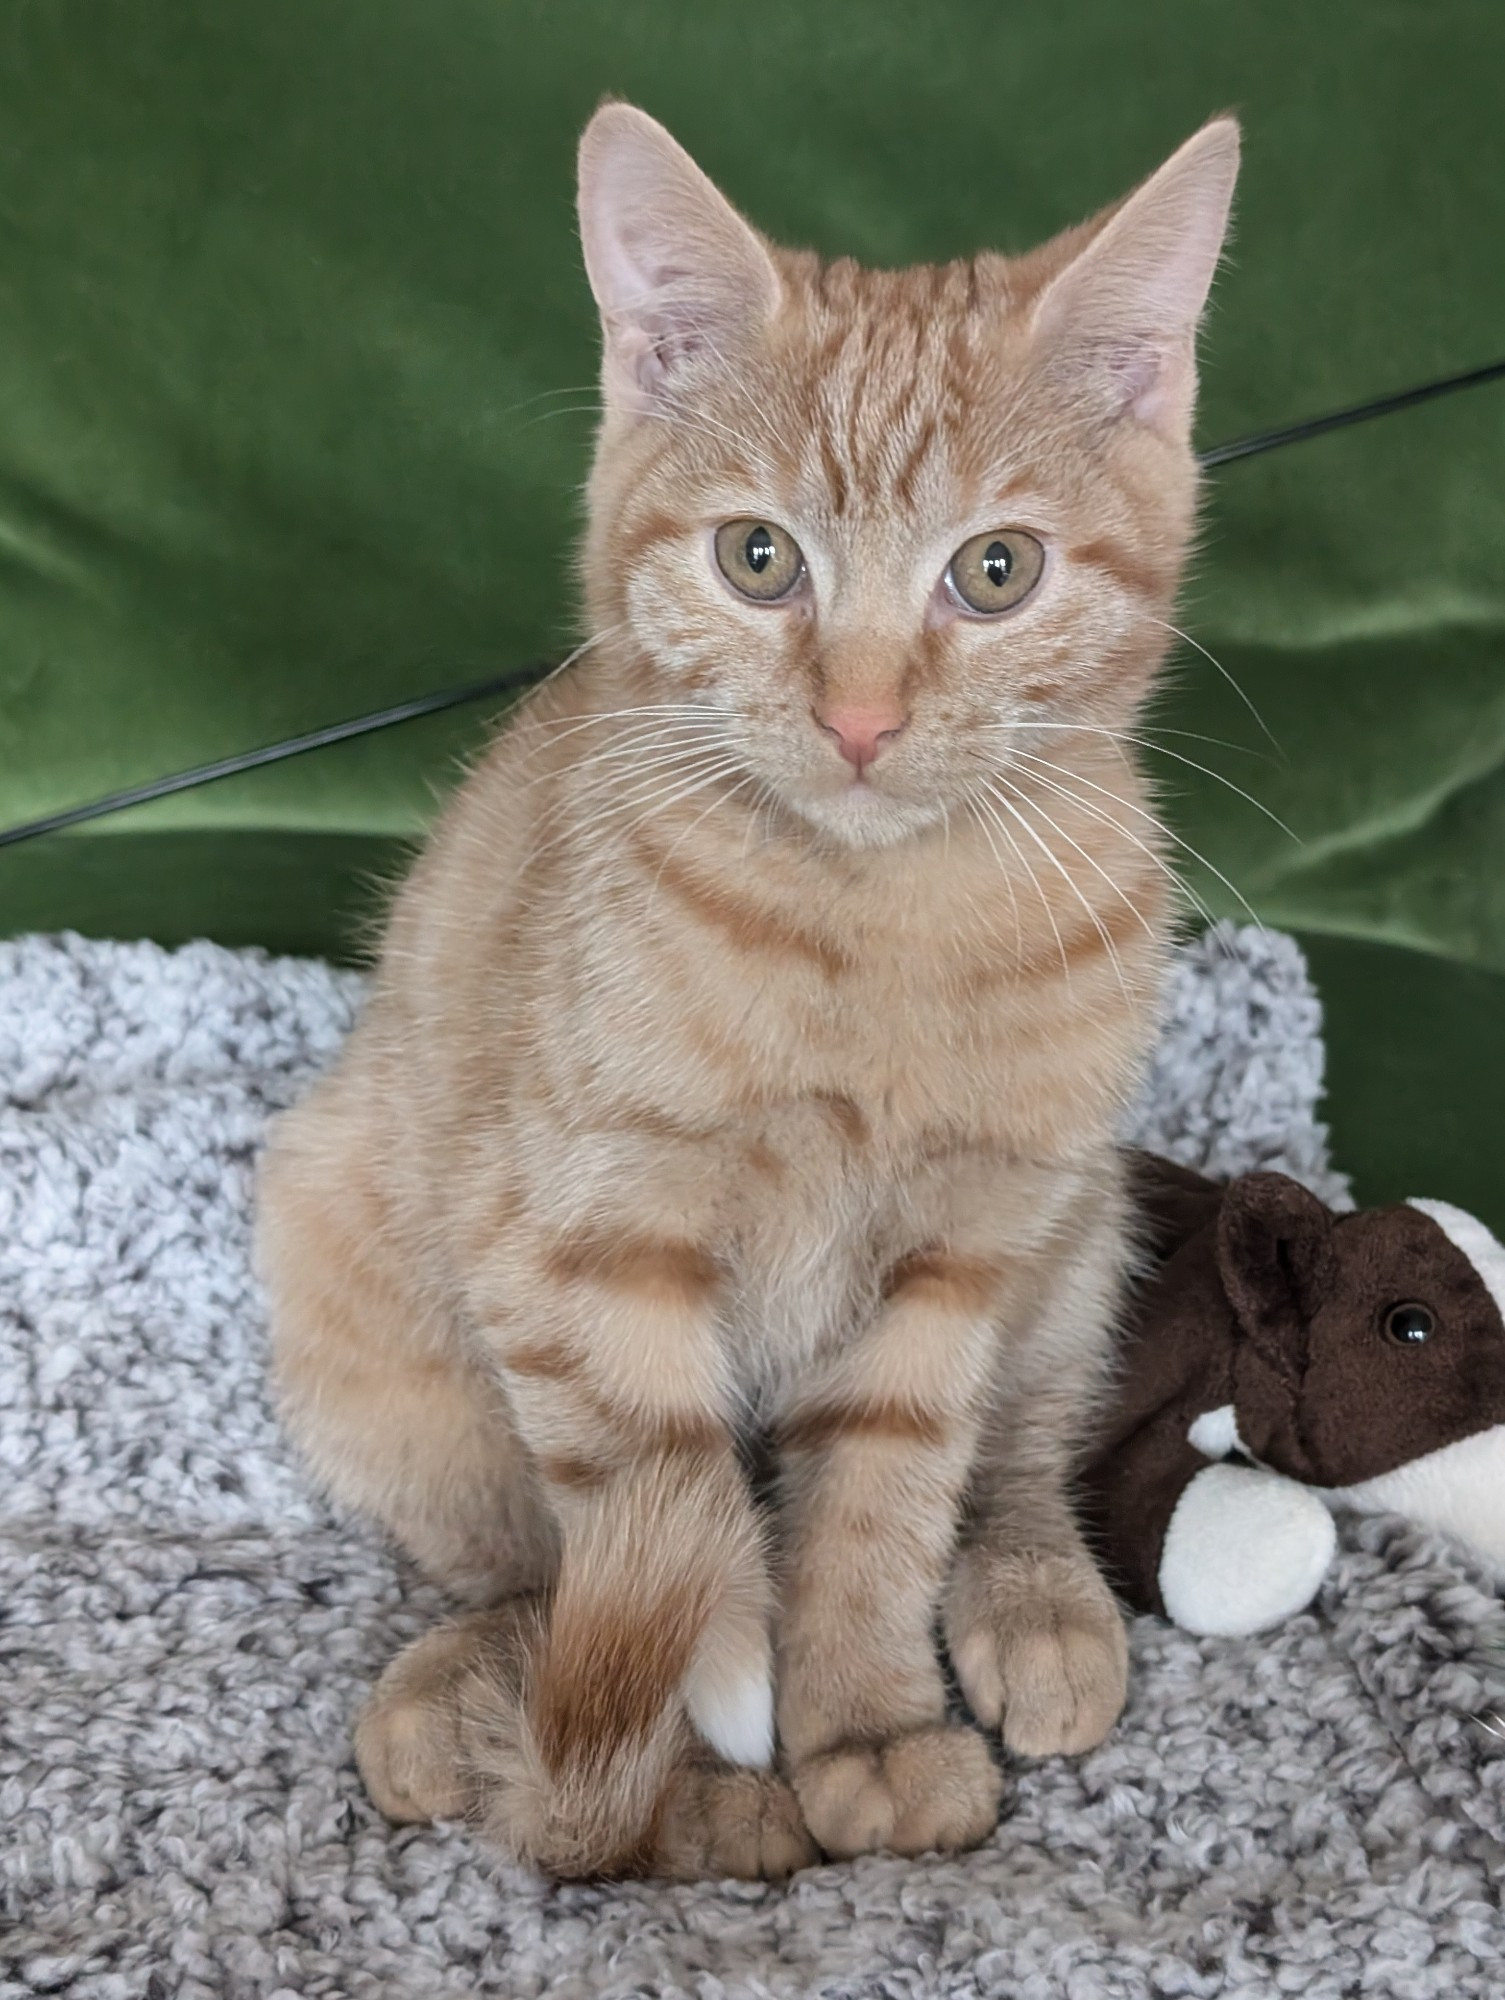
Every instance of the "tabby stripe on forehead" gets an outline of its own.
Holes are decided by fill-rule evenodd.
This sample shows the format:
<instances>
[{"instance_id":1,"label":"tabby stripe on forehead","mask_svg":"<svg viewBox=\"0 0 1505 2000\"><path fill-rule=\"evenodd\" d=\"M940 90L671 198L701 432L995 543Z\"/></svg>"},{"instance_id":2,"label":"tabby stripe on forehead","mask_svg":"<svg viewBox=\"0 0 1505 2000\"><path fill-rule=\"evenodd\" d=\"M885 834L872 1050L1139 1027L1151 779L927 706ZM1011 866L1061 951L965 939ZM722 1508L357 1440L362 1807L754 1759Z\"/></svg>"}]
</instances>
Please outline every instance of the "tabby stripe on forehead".
<instances>
[{"instance_id":1,"label":"tabby stripe on forehead","mask_svg":"<svg viewBox=\"0 0 1505 2000\"><path fill-rule=\"evenodd\" d=\"M769 955L801 957L816 965L830 979L850 970L850 960L838 947L762 909L724 885L704 879L668 848L660 848L646 833L638 832L632 838L632 845L645 866L653 872L655 881L698 917L743 950Z\"/></svg>"},{"instance_id":2,"label":"tabby stripe on forehead","mask_svg":"<svg viewBox=\"0 0 1505 2000\"><path fill-rule=\"evenodd\" d=\"M839 516L845 512L849 501L849 491L844 470L825 428L822 424L818 431L818 441L822 464L830 496L832 511Z\"/></svg>"},{"instance_id":3,"label":"tabby stripe on forehead","mask_svg":"<svg viewBox=\"0 0 1505 2000\"><path fill-rule=\"evenodd\" d=\"M935 415L927 414L913 443L894 480L894 493L903 506L913 506L915 499L915 485L919 471L933 444L937 428Z\"/></svg>"}]
</instances>

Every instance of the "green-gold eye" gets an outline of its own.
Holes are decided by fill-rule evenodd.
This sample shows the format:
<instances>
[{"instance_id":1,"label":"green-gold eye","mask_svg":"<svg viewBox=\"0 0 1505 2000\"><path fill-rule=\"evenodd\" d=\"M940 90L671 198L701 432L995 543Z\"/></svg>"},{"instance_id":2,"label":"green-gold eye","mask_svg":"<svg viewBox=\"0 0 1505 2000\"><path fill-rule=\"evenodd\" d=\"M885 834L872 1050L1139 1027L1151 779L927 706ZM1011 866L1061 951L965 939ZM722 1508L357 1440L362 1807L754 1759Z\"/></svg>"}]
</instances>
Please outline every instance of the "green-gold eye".
<instances>
[{"instance_id":1,"label":"green-gold eye","mask_svg":"<svg viewBox=\"0 0 1505 2000\"><path fill-rule=\"evenodd\" d=\"M970 539L954 554L945 577L956 597L973 613L988 615L1005 611L1022 602L1037 586L1045 565L1045 549L1038 539L1024 530L1012 528L986 532Z\"/></svg>"},{"instance_id":2,"label":"green-gold eye","mask_svg":"<svg viewBox=\"0 0 1505 2000\"><path fill-rule=\"evenodd\" d=\"M804 574L804 558L798 545L788 532L767 522L750 519L734 519L717 528L714 545L717 563L724 577L740 594L755 601L770 603L789 595Z\"/></svg>"}]
</instances>

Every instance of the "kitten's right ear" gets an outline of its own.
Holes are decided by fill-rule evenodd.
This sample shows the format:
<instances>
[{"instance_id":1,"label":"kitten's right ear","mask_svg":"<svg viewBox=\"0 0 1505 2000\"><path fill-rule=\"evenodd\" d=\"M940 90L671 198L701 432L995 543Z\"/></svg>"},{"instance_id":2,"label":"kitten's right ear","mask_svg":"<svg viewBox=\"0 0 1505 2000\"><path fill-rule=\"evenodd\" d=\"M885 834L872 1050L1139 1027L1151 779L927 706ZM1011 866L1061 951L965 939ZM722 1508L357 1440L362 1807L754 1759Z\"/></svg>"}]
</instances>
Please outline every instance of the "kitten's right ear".
<instances>
[{"instance_id":1,"label":"kitten's right ear","mask_svg":"<svg viewBox=\"0 0 1505 2000\"><path fill-rule=\"evenodd\" d=\"M603 382L607 401L630 410L647 409L700 354L723 359L772 318L780 298L779 279L765 243L662 126L642 111L623 103L608 103L598 110L583 133L579 154L578 208L586 268L601 315L604 339Z\"/></svg>"}]
</instances>

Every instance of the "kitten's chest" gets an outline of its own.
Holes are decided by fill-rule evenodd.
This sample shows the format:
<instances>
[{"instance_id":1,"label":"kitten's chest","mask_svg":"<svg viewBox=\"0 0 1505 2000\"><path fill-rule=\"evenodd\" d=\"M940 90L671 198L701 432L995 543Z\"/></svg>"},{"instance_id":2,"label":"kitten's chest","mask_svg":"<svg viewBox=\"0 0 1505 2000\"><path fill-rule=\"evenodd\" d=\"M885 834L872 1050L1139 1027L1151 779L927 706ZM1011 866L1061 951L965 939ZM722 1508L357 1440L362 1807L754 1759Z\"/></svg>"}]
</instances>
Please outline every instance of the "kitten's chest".
<instances>
[{"instance_id":1,"label":"kitten's chest","mask_svg":"<svg viewBox=\"0 0 1505 2000\"><path fill-rule=\"evenodd\" d=\"M1005 977L971 978L943 958L884 961L876 952L873 961L821 986L791 982L784 991L765 991L761 1006L729 1016L728 1060L720 1075L780 1103L819 1106L889 1163L890 1178L903 1183L940 1149L976 1144L1022 1154L1076 1152L1090 1132L1106 1129L1135 1067L1147 1027L1117 996L1096 1008L1048 981L1012 982Z\"/></svg>"},{"instance_id":2,"label":"kitten's chest","mask_svg":"<svg viewBox=\"0 0 1505 2000\"><path fill-rule=\"evenodd\" d=\"M902 1267L916 1256L938 1249L1016 1269L1058 1249L1055 1231L1092 1162L1013 1155L986 1143L933 1139L896 1152L850 1098L791 1103L761 1120L742 1154L746 1164L727 1184L720 1253L728 1270L723 1331L732 1372L747 1408L771 1415L863 1338L882 1313Z\"/></svg>"},{"instance_id":3,"label":"kitten's chest","mask_svg":"<svg viewBox=\"0 0 1505 2000\"><path fill-rule=\"evenodd\" d=\"M1076 941L1058 926L1034 955L1009 900L992 884L991 901L934 867L910 881L852 883L833 870L785 879L768 870L745 882L732 871L694 873L693 891L664 868L648 895L613 902L611 883L601 885L600 923L576 931L578 964L566 994L582 1057L596 1075L609 1065L634 1092L649 1086L682 1114L710 1126L768 1107L821 1099L846 1101L896 1159L942 1135L993 1137L1021 1151L1072 1150L1125 1088L1144 1041L1159 948L1149 926L1115 945L1106 924L1089 925Z\"/></svg>"},{"instance_id":4,"label":"kitten's chest","mask_svg":"<svg viewBox=\"0 0 1505 2000\"><path fill-rule=\"evenodd\" d=\"M940 1221L939 1204L928 1196L919 1176L874 1159L871 1127L852 1099L834 1095L792 1102L757 1119L726 1183L721 1253L728 1270L726 1334L735 1372L755 1404L769 1402L819 1356L842 1345L873 1317L881 1297L884 1274L917 1238L932 1233Z\"/></svg>"}]
</instances>

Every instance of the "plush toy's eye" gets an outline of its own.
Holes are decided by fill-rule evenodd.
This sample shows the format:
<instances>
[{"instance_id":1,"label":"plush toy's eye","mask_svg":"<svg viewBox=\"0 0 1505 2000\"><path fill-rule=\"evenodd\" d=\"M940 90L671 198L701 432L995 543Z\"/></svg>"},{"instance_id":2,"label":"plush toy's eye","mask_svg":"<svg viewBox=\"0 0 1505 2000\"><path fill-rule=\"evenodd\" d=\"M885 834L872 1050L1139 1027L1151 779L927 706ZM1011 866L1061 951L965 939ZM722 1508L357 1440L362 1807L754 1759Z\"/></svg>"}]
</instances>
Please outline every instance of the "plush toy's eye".
<instances>
[{"instance_id":1,"label":"plush toy's eye","mask_svg":"<svg viewBox=\"0 0 1505 2000\"><path fill-rule=\"evenodd\" d=\"M1385 1315L1384 1326L1387 1337L1401 1346L1417 1346L1425 1342L1434 1331L1435 1321L1432 1312L1420 1303L1408 1302L1393 1306Z\"/></svg>"}]
</instances>

